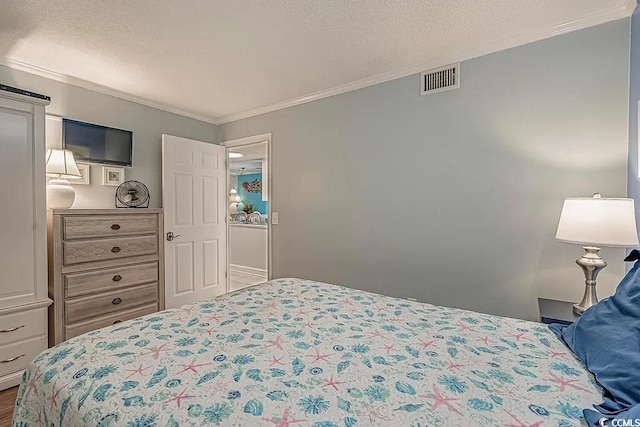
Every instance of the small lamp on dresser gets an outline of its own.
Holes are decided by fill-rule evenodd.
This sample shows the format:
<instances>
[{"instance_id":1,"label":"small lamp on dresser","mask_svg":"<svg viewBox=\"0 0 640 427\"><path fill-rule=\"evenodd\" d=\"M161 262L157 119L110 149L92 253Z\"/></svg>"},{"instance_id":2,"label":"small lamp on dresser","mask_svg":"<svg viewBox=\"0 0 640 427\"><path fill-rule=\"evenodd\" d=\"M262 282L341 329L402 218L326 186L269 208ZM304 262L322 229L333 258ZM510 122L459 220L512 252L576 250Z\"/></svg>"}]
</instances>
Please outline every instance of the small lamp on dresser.
<instances>
[{"instance_id":1,"label":"small lamp on dresser","mask_svg":"<svg viewBox=\"0 0 640 427\"><path fill-rule=\"evenodd\" d=\"M584 255L575 261L584 271L586 288L581 302L573 306L574 313L580 315L598 302L596 291L596 278L598 274L607 264L599 255L600 247L637 247L639 243L637 234L634 204L633 199L621 198L603 198L597 192L593 197L573 198L565 199L556 234L556 239L564 242L584 245Z\"/></svg>"},{"instance_id":2,"label":"small lamp on dresser","mask_svg":"<svg viewBox=\"0 0 640 427\"><path fill-rule=\"evenodd\" d=\"M72 152L64 149L48 149L46 157L46 174L50 179L47 186L47 207L50 209L69 208L73 205L75 198L75 191L69 184L68 179L77 179L82 177L77 166Z\"/></svg>"}]
</instances>

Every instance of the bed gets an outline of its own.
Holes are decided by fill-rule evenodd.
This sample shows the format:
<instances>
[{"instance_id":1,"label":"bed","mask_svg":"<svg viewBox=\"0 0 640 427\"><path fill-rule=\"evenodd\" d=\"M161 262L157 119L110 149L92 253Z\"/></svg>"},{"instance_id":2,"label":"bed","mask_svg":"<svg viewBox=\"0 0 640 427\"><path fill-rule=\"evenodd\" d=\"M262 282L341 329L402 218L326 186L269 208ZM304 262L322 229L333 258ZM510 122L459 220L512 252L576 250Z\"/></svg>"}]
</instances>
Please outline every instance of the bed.
<instances>
[{"instance_id":1,"label":"bed","mask_svg":"<svg viewBox=\"0 0 640 427\"><path fill-rule=\"evenodd\" d=\"M584 424L582 410L601 400L601 389L575 356L542 324L419 303L306 280L280 279L178 309L168 310L80 336L49 349L37 357L26 370L17 397L13 426L101 426L159 427L215 425L236 426L414 426L571 426Z\"/></svg>"}]
</instances>

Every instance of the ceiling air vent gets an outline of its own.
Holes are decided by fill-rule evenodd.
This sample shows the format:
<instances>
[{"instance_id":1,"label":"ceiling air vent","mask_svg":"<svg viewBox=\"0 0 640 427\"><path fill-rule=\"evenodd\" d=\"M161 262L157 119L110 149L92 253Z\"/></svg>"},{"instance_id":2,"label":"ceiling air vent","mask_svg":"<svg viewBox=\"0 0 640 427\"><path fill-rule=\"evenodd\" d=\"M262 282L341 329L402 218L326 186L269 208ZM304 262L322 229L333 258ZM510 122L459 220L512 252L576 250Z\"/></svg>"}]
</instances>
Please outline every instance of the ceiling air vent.
<instances>
[{"instance_id":1,"label":"ceiling air vent","mask_svg":"<svg viewBox=\"0 0 640 427\"><path fill-rule=\"evenodd\" d=\"M426 71L421 73L421 95L427 95L450 90L457 89L460 87L460 63L458 63Z\"/></svg>"}]
</instances>

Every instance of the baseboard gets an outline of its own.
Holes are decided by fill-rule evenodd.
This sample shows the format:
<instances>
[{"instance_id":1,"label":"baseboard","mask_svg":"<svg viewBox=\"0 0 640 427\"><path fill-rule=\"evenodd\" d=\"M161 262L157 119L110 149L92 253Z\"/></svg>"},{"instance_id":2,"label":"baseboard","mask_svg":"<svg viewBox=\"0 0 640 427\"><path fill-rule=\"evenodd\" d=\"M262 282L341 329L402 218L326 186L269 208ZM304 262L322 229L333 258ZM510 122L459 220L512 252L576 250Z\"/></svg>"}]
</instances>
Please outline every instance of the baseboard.
<instances>
[{"instance_id":1,"label":"baseboard","mask_svg":"<svg viewBox=\"0 0 640 427\"><path fill-rule=\"evenodd\" d=\"M24 371L19 371L14 373L6 375L7 376L0 377L0 391L8 389L16 386L20 384L22 376Z\"/></svg>"},{"instance_id":2,"label":"baseboard","mask_svg":"<svg viewBox=\"0 0 640 427\"><path fill-rule=\"evenodd\" d=\"M236 272L254 275L256 276L265 277L267 276L267 270L246 266L234 264L230 264L230 271L232 272Z\"/></svg>"}]
</instances>

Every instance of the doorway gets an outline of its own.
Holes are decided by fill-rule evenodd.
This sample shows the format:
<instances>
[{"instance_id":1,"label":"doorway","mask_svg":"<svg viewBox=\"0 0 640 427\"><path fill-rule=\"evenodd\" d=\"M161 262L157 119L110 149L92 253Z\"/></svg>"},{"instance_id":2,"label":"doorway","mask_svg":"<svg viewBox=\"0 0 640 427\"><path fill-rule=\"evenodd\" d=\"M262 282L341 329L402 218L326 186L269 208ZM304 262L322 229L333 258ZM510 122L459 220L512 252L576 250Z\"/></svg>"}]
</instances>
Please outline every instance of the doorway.
<instances>
[{"instance_id":1,"label":"doorway","mask_svg":"<svg viewBox=\"0 0 640 427\"><path fill-rule=\"evenodd\" d=\"M228 267L227 290L231 292L267 281L271 276L271 211L270 158L271 134L267 134L225 142L222 144L226 149L228 175L227 180L228 207L227 212L227 239Z\"/></svg>"}]
</instances>

